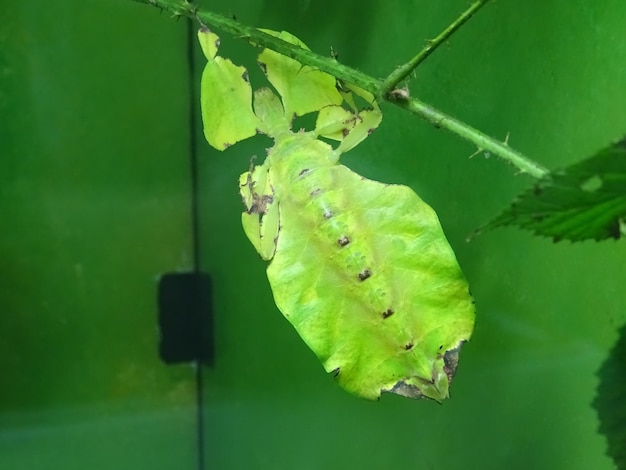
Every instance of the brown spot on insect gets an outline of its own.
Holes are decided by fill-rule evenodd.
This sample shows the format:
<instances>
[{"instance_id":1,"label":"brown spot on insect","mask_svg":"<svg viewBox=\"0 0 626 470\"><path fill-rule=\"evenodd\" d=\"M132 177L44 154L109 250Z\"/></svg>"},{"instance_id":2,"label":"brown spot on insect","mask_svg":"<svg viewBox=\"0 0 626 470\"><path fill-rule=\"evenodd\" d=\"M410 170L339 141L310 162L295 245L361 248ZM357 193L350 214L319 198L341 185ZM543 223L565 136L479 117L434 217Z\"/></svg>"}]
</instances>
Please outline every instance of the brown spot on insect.
<instances>
[{"instance_id":1,"label":"brown spot on insect","mask_svg":"<svg viewBox=\"0 0 626 470\"><path fill-rule=\"evenodd\" d=\"M389 389L384 389L383 391L394 393L406 397L415 399L423 397L423 396L419 388L412 384L408 384L403 380L399 380L393 387Z\"/></svg>"},{"instance_id":2,"label":"brown spot on insect","mask_svg":"<svg viewBox=\"0 0 626 470\"><path fill-rule=\"evenodd\" d=\"M321 189L319 188L317 188L312 191L311 190L310 196L313 197L314 197L320 194L321 193Z\"/></svg>"},{"instance_id":3,"label":"brown spot on insect","mask_svg":"<svg viewBox=\"0 0 626 470\"><path fill-rule=\"evenodd\" d=\"M414 346L415 345L411 342L404 345L404 349L407 351L411 350Z\"/></svg>"},{"instance_id":4,"label":"brown spot on insect","mask_svg":"<svg viewBox=\"0 0 626 470\"><path fill-rule=\"evenodd\" d=\"M366 269L364 270L358 274L358 279L361 281L363 281L369 278L372 274L370 270L368 269Z\"/></svg>"},{"instance_id":5,"label":"brown spot on insect","mask_svg":"<svg viewBox=\"0 0 626 470\"><path fill-rule=\"evenodd\" d=\"M458 364L459 357L459 353L460 349L464 342L465 341L461 341L456 348L446 351L443 358L444 360L444 371L450 382L455 375Z\"/></svg>"},{"instance_id":6,"label":"brown spot on insect","mask_svg":"<svg viewBox=\"0 0 626 470\"><path fill-rule=\"evenodd\" d=\"M337 241L340 247L344 247L348 245L350 243L350 239L346 236L345 235L340 238Z\"/></svg>"},{"instance_id":7,"label":"brown spot on insect","mask_svg":"<svg viewBox=\"0 0 626 470\"><path fill-rule=\"evenodd\" d=\"M311 171L307 168L305 168L301 170L298 175L300 177L304 175L305 175Z\"/></svg>"},{"instance_id":8,"label":"brown spot on insect","mask_svg":"<svg viewBox=\"0 0 626 470\"><path fill-rule=\"evenodd\" d=\"M393 309L389 308L386 311L382 312L382 318L385 319L389 318L389 317L395 313Z\"/></svg>"},{"instance_id":9,"label":"brown spot on insect","mask_svg":"<svg viewBox=\"0 0 626 470\"><path fill-rule=\"evenodd\" d=\"M260 214L264 214L268 212L268 207L274 200L273 195L260 195L254 191L252 194L252 203L246 212L249 214L256 213Z\"/></svg>"},{"instance_id":10,"label":"brown spot on insect","mask_svg":"<svg viewBox=\"0 0 626 470\"><path fill-rule=\"evenodd\" d=\"M243 204L247 207L247 213L250 214L256 213L262 215L268 212L268 206L274 202L273 191L274 193L273 187L269 186L272 192L271 194L261 194L254 190L254 188L257 182L252 180L252 174L254 170L253 160L257 157L253 156L250 163L250 169L247 175L246 182L239 187L243 188L247 187L250 194L251 200L248 199L248 195L242 195Z\"/></svg>"}]
</instances>

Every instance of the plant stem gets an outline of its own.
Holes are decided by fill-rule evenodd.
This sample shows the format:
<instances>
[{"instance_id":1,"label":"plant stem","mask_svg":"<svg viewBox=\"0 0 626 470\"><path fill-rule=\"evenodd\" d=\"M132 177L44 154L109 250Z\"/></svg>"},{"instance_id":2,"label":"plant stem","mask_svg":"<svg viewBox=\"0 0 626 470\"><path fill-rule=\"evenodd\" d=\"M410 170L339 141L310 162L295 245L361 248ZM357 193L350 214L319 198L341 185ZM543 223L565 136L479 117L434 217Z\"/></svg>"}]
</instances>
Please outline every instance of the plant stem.
<instances>
[{"instance_id":1,"label":"plant stem","mask_svg":"<svg viewBox=\"0 0 626 470\"><path fill-rule=\"evenodd\" d=\"M526 173L536 178L540 178L549 172L543 166L511 148L504 142L496 140L458 120L435 109L415 98L411 98L407 100L394 100L395 104L415 114L432 123L435 127L445 129L476 145L480 151L486 151L507 161L519 169L521 173Z\"/></svg>"},{"instance_id":2,"label":"plant stem","mask_svg":"<svg viewBox=\"0 0 626 470\"><path fill-rule=\"evenodd\" d=\"M258 29L241 23L234 19L206 10L199 9L194 5L186 0L133 0L133 1L154 6L170 13L176 17L182 16L197 20L200 24L209 26L221 32L229 33L237 37L248 39L251 44L272 50L291 58L301 63L326 72L349 83L352 83L376 95L381 82L359 71L342 64L332 58L319 55L276 37L268 34Z\"/></svg>"},{"instance_id":3,"label":"plant stem","mask_svg":"<svg viewBox=\"0 0 626 470\"><path fill-rule=\"evenodd\" d=\"M198 20L201 24L210 26L219 31L246 38L254 45L270 49L293 59L304 65L310 66L330 74L339 79L362 88L378 97L386 82L375 78L340 63L332 58L319 55L252 27L242 24L235 20L213 12L199 9L186 0L132 0L141 3L148 4L169 12L175 16L182 16ZM470 126L437 110L414 98L403 98L383 96L385 100L409 111L421 117L439 128L443 128L473 143L480 150L488 151L514 165L522 172L538 178L548 172L542 166L510 148L505 143L495 140ZM487 0L480 0L470 7L477 11ZM448 33L448 36L469 18L471 14Z\"/></svg>"},{"instance_id":4,"label":"plant stem","mask_svg":"<svg viewBox=\"0 0 626 470\"><path fill-rule=\"evenodd\" d=\"M426 46L408 62L397 68L385 79L380 90L381 95L385 96L390 92L396 88L398 84L408 76L421 63L425 60L456 31L464 24L481 8L490 0L479 0L474 3L452 23L435 38L427 41Z\"/></svg>"}]
</instances>

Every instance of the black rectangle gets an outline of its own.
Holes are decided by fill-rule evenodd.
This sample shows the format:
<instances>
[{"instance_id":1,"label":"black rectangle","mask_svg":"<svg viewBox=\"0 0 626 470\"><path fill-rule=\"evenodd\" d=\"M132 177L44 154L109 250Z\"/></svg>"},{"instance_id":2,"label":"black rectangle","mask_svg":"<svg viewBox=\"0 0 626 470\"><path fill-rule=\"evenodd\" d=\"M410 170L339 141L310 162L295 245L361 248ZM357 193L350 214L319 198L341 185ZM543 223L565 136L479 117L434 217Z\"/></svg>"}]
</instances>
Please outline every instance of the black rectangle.
<instances>
[{"instance_id":1,"label":"black rectangle","mask_svg":"<svg viewBox=\"0 0 626 470\"><path fill-rule=\"evenodd\" d=\"M170 364L198 361L210 366L213 362L214 350L212 319L211 282L209 275L202 273L167 273L162 276L158 285L158 322L160 334L159 349L159 356L165 363Z\"/></svg>"}]
</instances>

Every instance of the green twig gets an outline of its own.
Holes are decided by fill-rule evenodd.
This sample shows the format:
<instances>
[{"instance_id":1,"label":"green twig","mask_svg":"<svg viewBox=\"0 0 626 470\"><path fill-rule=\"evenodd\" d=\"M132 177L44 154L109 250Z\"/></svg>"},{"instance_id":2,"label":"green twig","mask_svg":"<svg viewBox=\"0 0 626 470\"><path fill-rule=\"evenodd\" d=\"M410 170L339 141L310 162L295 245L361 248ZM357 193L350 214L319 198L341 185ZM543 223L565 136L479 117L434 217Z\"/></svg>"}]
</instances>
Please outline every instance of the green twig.
<instances>
[{"instance_id":1,"label":"green twig","mask_svg":"<svg viewBox=\"0 0 626 470\"><path fill-rule=\"evenodd\" d=\"M254 45L273 50L306 65L316 68L371 92L376 95L379 85L379 81L359 71L337 62L334 58L319 55L264 32L256 28L241 23L236 20L210 11L199 9L194 5L186 0L132 0L141 3L149 4L169 13L176 17L185 17L196 20L203 25L209 26L221 32L229 33L237 37L244 38Z\"/></svg>"},{"instance_id":2,"label":"green twig","mask_svg":"<svg viewBox=\"0 0 626 470\"><path fill-rule=\"evenodd\" d=\"M380 92L385 82L342 64L330 57L321 56L263 32L255 28L242 24L235 20L206 10L200 10L186 0L133 0L139 2L155 6L176 16L182 16L194 19L219 31L229 33L239 37L247 38L252 44L273 50L297 61L302 64L316 68L332 75L341 80L355 85L368 91L376 96L380 96ZM547 171L540 165L508 147L505 143L498 141L467 125L429 106L414 98L393 96L384 96L386 100L419 116L436 126L447 130L473 143L480 150L488 151L514 165L522 172L535 177L542 177Z\"/></svg>"},{"instance_id":3,"label":"green twig","mask_svg":"<svg viewBox=\"0 0 626 470\"><path fill-rule=\"evenodd\" d=\"M397 68L385 79L380 90L380 95L385 96L397 87L399 83L407 77L421 63L425 60L456 31L464 24L481 8L490 0L479 0L474 3L452 23L435 38L427 41L426 46L408 62Z\"/></svg>"},{"instance_id":4,"label":"green twig","mask_svg":"<svg viewBox=\"0 0 626 470\"><path fill-rule=\"evenodd\" d=\"M469 141L476 145L480 151L485 151L498 156L507 161L519 169L522 173L526 173L534 177L540 178L549 172L544 167L509 147L507 143L496 140L456 119L441 112L414 98L404 101L398 100L393 102L398 105L434 124L435 127L445 129L456 134L464 139Z\"/></svg>"}]
</instances>

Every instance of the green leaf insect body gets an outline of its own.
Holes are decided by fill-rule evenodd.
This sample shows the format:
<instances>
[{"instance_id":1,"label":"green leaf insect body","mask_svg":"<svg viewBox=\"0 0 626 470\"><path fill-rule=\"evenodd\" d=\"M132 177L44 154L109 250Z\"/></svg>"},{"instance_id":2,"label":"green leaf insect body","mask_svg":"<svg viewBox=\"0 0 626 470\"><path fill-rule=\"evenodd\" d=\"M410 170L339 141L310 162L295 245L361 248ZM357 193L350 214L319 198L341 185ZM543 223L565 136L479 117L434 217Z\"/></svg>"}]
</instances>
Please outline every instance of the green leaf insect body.
<instances>
[{"instance_id":1,"label":"green leaf insect body","mask_svg":"<svg viewBox=\"0 0 626 470\"><path fill-rule=\"evenodd\" d=\"M231 65L217 65L216 48L206 55L209 63L202 80L202 108L206 139L219 150L251 134L236 127L238 122L256 122L256 129L272 137L275 142L262 165L256 165L240 176L240 192L246 209L242 215L243 230L262 258L269 261L267 273L277 306L323 363L325 370L333 373L343 389L369 399L377 399L383 391L415 398L425 397L440 401L449 396L449 384L456 370L459 348L472 334L475 312L466 282L433 210L406 186L385 184L364 178L338 162L340 154L356 146L377 127L383 117L371 93L345 84L338 86L334 78L267 49L258 58L281 100L267 87L254 93L254 111L248 103L230 102L214 95L230 89L238 101L245 75L214 71ZM318 111L315 129L309 132L290 130L293 116ZM217 36L207 31L200 31L200 42L217 44ZM265 31L306 48L291 34ZM355 101L366 100L370 109L359 110ZM232 84L214 83L217 76L234 80ZM319 137L340 142L335 149Z\"/></svg>"}]
</instances>

